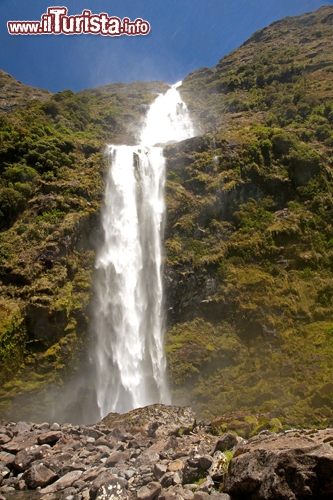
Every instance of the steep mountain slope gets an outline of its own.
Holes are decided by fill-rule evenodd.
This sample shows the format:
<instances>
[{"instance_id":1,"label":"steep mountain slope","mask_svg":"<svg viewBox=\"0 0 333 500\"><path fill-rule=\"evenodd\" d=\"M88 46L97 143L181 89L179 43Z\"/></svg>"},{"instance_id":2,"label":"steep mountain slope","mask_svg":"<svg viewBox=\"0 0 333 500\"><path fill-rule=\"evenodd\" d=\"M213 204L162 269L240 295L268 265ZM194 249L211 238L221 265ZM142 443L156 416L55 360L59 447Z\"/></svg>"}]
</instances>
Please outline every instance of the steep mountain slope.
<instances>
[{"instance_id":1,"label":"steep mountain slope","mask_svg":"<svg viewBox=\"0 0 333 500\"><path fill-rule=\"evenodd\" d=\"M332 423L333 387L331 381L333 365L333 286L332 271L333 257L332 200L333 110L333 7L323 7L314 13L282 20L256 33L238 49L221 60L215 68L198 70L184 79L181 94L207 134L165 149L168 162L167 196L169 213L166 236L167 278L169 321L167 340L170 374L177 403L191 402L206 417L237 410L245 412L263 411L280 419L279 426L287 422L292 425Z\"/></svg>"},{"instance_id":2,"label":"steep mountain slope","mask_svg":"<svg viewBox=\"0 0 333 500\"><path fill-rule=\"evenodd\" d=\"M126 86L119 84L109 86L106 93L103 87L75 95L69 90L51 96L43 103L34 98L22 106L19 99L12 102L13 111L0 117L1 142L0 147L0 252L0 414L12 418L51 418L52 401L58 400L57 388L73 377L80 366L87 372L87 362L89 347L89 305L92 294L92 276L94 265L94 251L101 238L99 211L104 189L103 175L108 162L104 155L106 143L133 142L135 132L156 92L164 92L169 86L161 82L139 83ZM69 400L75 402L75 395L71 394ZM84 383L88 392L90 384Z\"/></svg>"},{"instance_id":3,"label":"steep mountain slope","mask_svg":"<svg viewBox=\"0 0 333 500\"><path fill-rule=\"evenodd\" d=\"M27 86L16 80L10 75L4 71L0 70L0 112L10 112L18 106L23 105L29 100L36 99L40 101L44 101L50 98L51 94L49 91L28 86Z\"/></svg>"},{"instance_id":4,"label":"steep mountain slope","mask_svg":"<svg viewBox=\"0 0 333 500\"><path fill-rule=\"evenodd\" d=\"M207 418L230 412L215 424L237 429L279 428L284 425L333 425L333 290L332 165L333 143L333 7L324 7L313 13L280 21L254 34L244 45L221 60L215 68L198 70L186 77L180 90L203 135L165 148L168 169L166 190L168 213L165 241L166 260L165 275L167 318L166 344L175 403L190 403ZM52 419L47 412L55 398L64 397L63 381L73 381L68 390L73 404L63 418L82 419L81 409L91 405L87 356L90 344L89 308L93 303L92 279L95 248L102 239L98 218L103 191L104 147L107 142L135 142L135 130L156 92L165 91L168 84L135 82L129 85L115 84L78 93L60 92L44 102L33 100L0 117L1 212L0 327L0 414L11 418ZM82 388L73 383L82 368L88 375Z\"/></svg>"}]
</instances>

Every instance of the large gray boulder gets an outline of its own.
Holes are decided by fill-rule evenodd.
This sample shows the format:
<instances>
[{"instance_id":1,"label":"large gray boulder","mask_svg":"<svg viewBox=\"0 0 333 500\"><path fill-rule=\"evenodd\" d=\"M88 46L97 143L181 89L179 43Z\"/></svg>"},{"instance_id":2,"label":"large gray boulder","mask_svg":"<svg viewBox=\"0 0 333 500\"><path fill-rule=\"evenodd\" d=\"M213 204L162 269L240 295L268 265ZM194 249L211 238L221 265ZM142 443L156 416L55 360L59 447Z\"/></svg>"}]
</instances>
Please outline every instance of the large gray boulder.
<instances>
[{"instance_id":1,"label":"large gray boulder","mask_svg":"<svg viewBox=\"0 0 333 500\"><path fill-rule=\"evenodd\" d=\"M34 489L46 486L56 480L58 476L42 464L38 464L33 466L29 469L23 474L22 478L25 482L29 488Z\"/></svg>"},{"instance_id":2,"label":"large gray boulder","mask_svg":"<svg viewBox=\"0 0 333 500\"><path fill-rule=\"evenodd\" d=\"M237 449L231 463L224 482L224 492L230 494L233 499L266 500L296 500L308 498L314 498L318 500L326 500L333 497L333 429L315 431L295 431L281 435L265 436L258 436L247 444Z\"/></svg>"}]
</instances>

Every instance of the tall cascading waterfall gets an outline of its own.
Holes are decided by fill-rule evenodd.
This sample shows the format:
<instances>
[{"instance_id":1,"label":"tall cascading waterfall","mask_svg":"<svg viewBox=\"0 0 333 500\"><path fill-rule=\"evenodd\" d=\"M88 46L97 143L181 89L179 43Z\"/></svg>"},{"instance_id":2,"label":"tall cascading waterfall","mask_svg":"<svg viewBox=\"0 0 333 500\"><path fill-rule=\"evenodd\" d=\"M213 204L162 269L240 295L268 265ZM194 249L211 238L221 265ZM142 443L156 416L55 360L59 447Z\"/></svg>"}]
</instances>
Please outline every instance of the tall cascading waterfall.
<instances>
[{"instance_id":1,"label":"tall cascading waterfall","mask_svg":"<svg viewBox=\"0 0 333 500\"><path fill-rule=\"evenodd\" d=\"M162 277L163 255L162 246L165 206L164 199L165 165L162 148L154 145L174 141L179 141L194 136L194 131L186 106L182 101L177 90L180 81L165 94L158 96L149 109L139 146L108 146L110 167L107 179L102 221L105 239L96 259L97 277L96 289L97 295L97 305L95 313L96 343L96 391L101 418L110 412L124 412L153 403L171 403L165 376L166 362L163 343L163 300Z\"/></svg>"}]
</instances>

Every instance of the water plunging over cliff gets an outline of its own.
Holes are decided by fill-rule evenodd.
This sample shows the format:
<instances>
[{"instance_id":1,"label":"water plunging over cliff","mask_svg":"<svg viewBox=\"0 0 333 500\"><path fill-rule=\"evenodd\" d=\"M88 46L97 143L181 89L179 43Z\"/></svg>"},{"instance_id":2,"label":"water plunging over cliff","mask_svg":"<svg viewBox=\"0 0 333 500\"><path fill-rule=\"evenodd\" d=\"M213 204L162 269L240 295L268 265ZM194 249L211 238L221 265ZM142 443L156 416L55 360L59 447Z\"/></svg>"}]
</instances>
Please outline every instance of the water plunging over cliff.
<instances>
[{"instance_id":1,"label":"water plunging over cliff","mask_svg":"<svg viewBox=\"0 0 333 500\"><path fill-rule=\"evenodd\" d=\"M153 145L173 141L179 141L193 136L194 132L186 106L181 100L176 84L164 95L159 96L150 107L138 146L109 146L110 169L108 174L102 220L105 237L104 243L97 256L97 308L95 316L97 377L96 384L98 404L102 418L110 411L125 412L134 408L154 403L170 403L165 374L166 363L163 346L163 330L162 249L161 245L165 207L164 194L165 163L162 148Z\"/></svg>"}]
</instances>

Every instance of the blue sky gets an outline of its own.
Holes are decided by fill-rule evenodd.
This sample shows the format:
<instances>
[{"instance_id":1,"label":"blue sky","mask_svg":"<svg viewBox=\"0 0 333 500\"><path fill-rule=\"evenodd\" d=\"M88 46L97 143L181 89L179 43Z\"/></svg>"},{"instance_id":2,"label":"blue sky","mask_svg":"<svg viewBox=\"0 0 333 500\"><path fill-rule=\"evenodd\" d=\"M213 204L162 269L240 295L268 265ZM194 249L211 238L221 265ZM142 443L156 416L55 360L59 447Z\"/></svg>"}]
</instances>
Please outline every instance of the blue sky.
<instances>
[{"instance_id":1,"label":"blue sky","mask_svg":"<svg viewBox=\"0 0 333 500\"><path fill-rule=\"evenodd\" d=\"M331 5L333 1L326 0L113 0L69 0L62 2L39 0L0 0L0 67L25 84L48 89L55 92L69 88L74 91L120 81L127 83L136 80L161 80L173 83L185 77L189 72L204 66L213 66L225 55L245 41L253 32L282 17L297 15L314 10L323 5ZM126 37L104 37L100 35L72 35L13 36L8 34L6 23L12 20L39 20L49 6L67 6L70 15L78 15L85 9L89 9L94 13L106 12L109 16L128 17L133 20L139 17L151 23L151 32L146 36Z\"/></svg>"}]
</instances>

